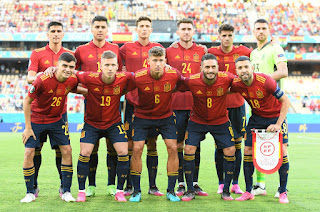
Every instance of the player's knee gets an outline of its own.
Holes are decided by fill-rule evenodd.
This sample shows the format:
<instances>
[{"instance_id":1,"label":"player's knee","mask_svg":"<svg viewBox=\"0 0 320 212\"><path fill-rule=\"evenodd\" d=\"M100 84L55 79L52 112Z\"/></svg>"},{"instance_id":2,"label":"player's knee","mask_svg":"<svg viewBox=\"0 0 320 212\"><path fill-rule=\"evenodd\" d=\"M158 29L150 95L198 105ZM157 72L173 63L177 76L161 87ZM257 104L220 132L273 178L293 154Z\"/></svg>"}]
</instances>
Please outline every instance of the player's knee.
<instances>
[{"instance_id":1,"label":"player's knee","mask_svg":"<svg viewBox=\"0 0 320 212\"><path fill-rule=\"evenodd\" d=\"M68 157L72 155L72 149L70 145L66 145L64 146L60 146L61 153L63 157L67 157L66 156Z\"/></svg>"},{"instance_id":2,"label":"player's knee","mask_svg":"<svg viewBox=\"0 0 320 212\"><path fill-rule=\"evenodd\" d=\"M248 146L245 146L244 151L244 155L252 155L252 147Z\"/></svg>"},{"instance_id":3,"label":"player's knee","mask_svg":"<svg viewBox=\"0 0 320 212\"><path fill-rule=\"evenodd\" d=\"M31 148L25 148L25 152L24 159L26 161L32 161L34 157L35 151L35 149Z\"/></svg>"},{"instance_id":4,"label":"player's knee","mask_svg":"<svg viewBox=\"0 0 320 212\"><path fill-rule=\"evenodd\" d=\"M224 155L228 156L232 156L235 155L235 150L236 152L235 146L233 146L223 149L223 151Z\"/></svg>"},{"instance_id":5,"label":"player's knee","mask_svg":"<svg viewBox=\"0 0 320 212\"><path fill-rule=\"evenodd\" d=\"M195 146L187 145L184 147L184 153L187 154L195 154L196 148Z\"/></svg>"},{"instance_id":6,"label":"player's knee","mask_svg":"<svg viewBox=\"0 0 320 212\"><path fill-rule=\"evenodd\" d=\"M167 144L167 148L168 154L178 154L177 147L177 145L176 144L172 142L172 143Z\"/></svg>"},{"instance_id":7,"label":"player's knee","mask_svg":"<svg viewBox=\"0 0 320 212\"><path fill-rule=\"evenodd\" d=\"M177 148L183 148L184 146L184 141L180 142L177 143Z\"/></svg>"},{"instance_id":8,"label":"player's knee","mask_svg":"<svg viewBox=\"0 0 320 212\"><path fill-rule=\"evenodd\" d=\"M143 151L144 144L141 145L140 143L134 143L133 146L133 155L136 156L141 156Z\"/></svg>"},{"instance_id":9,"label":"player's knee","mask_svg":"<svg viewBox=\"0 0 320 212\"><path fill-rule=\"evenodd\" d=\"M287 144L282 144L282 148L283 156L286 156L288 153L287 148Z\"/></svg>"}]
</instances>

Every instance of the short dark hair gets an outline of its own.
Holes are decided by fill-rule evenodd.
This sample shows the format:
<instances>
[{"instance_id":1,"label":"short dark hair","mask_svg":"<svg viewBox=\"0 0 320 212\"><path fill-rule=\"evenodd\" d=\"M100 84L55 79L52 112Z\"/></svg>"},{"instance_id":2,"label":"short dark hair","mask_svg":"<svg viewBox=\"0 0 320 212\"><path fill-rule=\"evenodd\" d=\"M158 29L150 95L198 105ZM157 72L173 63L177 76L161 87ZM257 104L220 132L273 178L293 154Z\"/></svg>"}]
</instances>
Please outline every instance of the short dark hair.
<instances>
[{"instance_id":1,"label":"short dark hair","mask_svg":"<svg viewBox=\"0 0 320 212\"><path fill-rule=\"evenodd\" d=\"M246 56L241 56L237 58L235 62L235 65L237 62L244 61L249 61L251 64L250 58Z\"/></svg>"},{"instance_id":2,"label":"short dark hair","mask_svg":"<svg viewBox=\"0 0 320 212\"><path fill-rule=\"evenodd\" d=\"M113 52L109 50L108 51L104 51L101 57L101 59L106 59L117 58L117 55Z\"/></svg>"},{"instance_id":3,"label":"short dark hair","mask_svg":"<svg viewBox=\"0 0 320 212\"><path fill-rule=\"evenodd\" d=\"M257 23L264 23L269 24L267 20L265 19L259 19L255 21L254 24L255 25Z\"/></svg>"},{"instance_id":4,"label":"short dark hair","mask_svg":"<svg viewBox=\"0 0 320 212\"><path fill-rule=\"evenodd\" d=\"M47 29L49 30L51 26L61 26L63 29L63 24L60 22L56 21L52 21L48 24Z\"/></svg>"},{"instance_id":5,"label":"short dark hair","mask_svg":"<svg viewBox=\"0 0 320 212\"><path fill-rule=\"evenodd\" d=\"M205 56L204 54L201 60L201 66L203 62L203 61L208 60L216 60L217 62L217 57L214 55L210 53L206 53Z\"/></svg>"},{"instance_id":6,"label":"short dark hair","mask_svg":"<svg viewBox=\"0 0 320 212\"><path fill-rule=\"evenodd\" d=\"M72 54L68 52L65 52L61 54L58 60L59 61L64 61L69 63L70 62L74 61L76 64L76 59L73 54Z\"/></svg>"},{"instance_id":7,"label":"short dark hair","mask_svg":"<svg viewBox=\"0 0 320 212\"><path fill-rule=\"evenodd\" d=\"M219 27L218 32L220 35L222 31L230 31L234 32L234 27L232 25L228 24L223 24Z\"/></svg>"},{"instance_id":8,"label":"short dark hair","mask_svg":"<svg viewBox=\"0 0 320 212\"><path fill-rule=\"evenodd\" d=\"M164 48L158 46L154 46L156 47L151 48L148 53L149 58L150 56L154 56L157 57L164 56L166 55L165 50Z\"/></svg>"},{"instance_id":9,"label":"short dark hair","mask_svg":"<svg viewBox=\"0 0 320 212\"><path fill-rule=\"evenodd\" d=\"M91 24L94 24L94 22L99 21L105 21L108 25L108 19L104 16L103 16L97 15L99 16L95 16L92 20Z\"/></svg>"},{"instance_id":10,"label":"short dark hair","mask_svg":"<svg viewBox=\"0 0 320 212\"><path fill-rule=\"evenodd\" d=\"M137 27L139 23L139 22L144 21L149 21L152 25L152 20L148 17L144 16L140 16L136 21L135 23Z\"/></svg>"},{"instance_id":11,"label":"short dark hair","mask_svg":"<svg viewBox=\"0 0 320 212\"><path fill-rule=\"evenodd\" d=\"M192 24L193 28L194 26L194 24L192 20L188 18L184 18L180 20L177 22L177 28L179 28L180 24L184 23L191 24Z\"/></svg>"}]
</instances>

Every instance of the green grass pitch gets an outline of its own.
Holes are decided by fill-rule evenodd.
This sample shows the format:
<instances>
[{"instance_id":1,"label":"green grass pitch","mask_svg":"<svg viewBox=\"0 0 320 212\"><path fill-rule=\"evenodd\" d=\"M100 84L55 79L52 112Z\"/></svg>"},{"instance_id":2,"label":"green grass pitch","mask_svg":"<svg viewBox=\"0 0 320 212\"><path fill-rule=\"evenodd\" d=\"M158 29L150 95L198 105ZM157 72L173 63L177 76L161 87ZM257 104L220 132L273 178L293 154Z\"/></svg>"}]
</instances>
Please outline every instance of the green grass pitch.
<instances>
[{"instance_id":1,"label":"green grass pitch","mask_svg":"<svg viewBox=\"0 0 320 212\"><path fill-rule=\"evenodd\" d=\"M141 184L142 188L142 203L133 203L129 202L123 203L116 202L113 197L106 195L107 174L106 161L106 148L104 140L101 140L99 152L99 164L97 172L97 189L95 197L87 198L87 202L83 203L66 203L61 200L58 193L59 183L59 179L55 164L55 154L48 143L45 144L42 153L42 164L38 179L40 191L39 196L34 203L22 204L18 201L24 197L26 189L23 177L22 166L23 161L24 149L21 138L21 133L0 133L0 153L1 157L0 174L0 181L1 185L0 194L0 211L190 211L194 210L205 211L320 211L320 200L318 191L320 171L318 163L320 160L319 147L320 149L320 134L313 134L291 133L290 136L289 156L290 166L288 187L290 203L285 205L281 204L274 197L278 184L278 174L268 175L266 181L268 196L257 196L254 201L238 202L234 201L230 202L226 202L220 199L220 195L216 194L218 183L214 162L214 143L211 136L207 136L207 139L201 143L201 159L199 183L202 188L210 194L206 197L196 197L196 199L190 202L180 202L174 203L167 201L165 197L156 197L147 194L148 188L147 171L145 163L145 152L143 156L143 167ZM163 141L158 140L159 163L157 183L160 190L165 193L167 184L166 166L167 153ZM80 133L71 133L71 141L73 152L74 173L73 177L72 194L76 199L78 187L76 175L76 169L79 152L79 141ZM241 172L239 182L241 189L245 189L242 169ZM234 198L240 195L233 195Z\"/></svg>"}]
</instances>

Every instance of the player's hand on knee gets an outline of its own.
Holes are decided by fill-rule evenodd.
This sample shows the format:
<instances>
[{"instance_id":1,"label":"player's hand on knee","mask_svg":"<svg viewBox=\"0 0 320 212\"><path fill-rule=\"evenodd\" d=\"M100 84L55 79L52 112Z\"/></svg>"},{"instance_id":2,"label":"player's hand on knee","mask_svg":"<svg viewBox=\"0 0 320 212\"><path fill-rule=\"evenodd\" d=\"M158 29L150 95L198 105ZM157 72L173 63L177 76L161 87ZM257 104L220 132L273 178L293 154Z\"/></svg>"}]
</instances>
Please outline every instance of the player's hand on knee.
<instances>
[{"instance_id":1,"label":"player's hand on knee","mask_svg":"<svg viewBox=\"0 0 320 212\"><path fill-rule=\"evenodd\" d=\"M22 135L23 144L26 144L27 141L32 135L35 141L36 139L36 137L32 129L25 129Z\"/></svg>"},{"instance_id":2,"label":"player's hand on knee","mask_svg":"<svg viewBox=\"0 0 320 212\"><path fill-rule=\"evenodd\" d=\"M50 76L50 78L52 78L54 73L56 72L57 68L58 67L48 67L44 72L44 74Z\"/></svg>"},{"instance_id":3,"label":"player's hand on knee","mask_svg":"<svg viewBox=\"0 0 320 212\"><path fill-rule=\"evenodd\" d=\"M266 131L269 132L276 132L280 131L281 125L276 124L273 124L269 125Z\"/></svg>"}]
</instances>

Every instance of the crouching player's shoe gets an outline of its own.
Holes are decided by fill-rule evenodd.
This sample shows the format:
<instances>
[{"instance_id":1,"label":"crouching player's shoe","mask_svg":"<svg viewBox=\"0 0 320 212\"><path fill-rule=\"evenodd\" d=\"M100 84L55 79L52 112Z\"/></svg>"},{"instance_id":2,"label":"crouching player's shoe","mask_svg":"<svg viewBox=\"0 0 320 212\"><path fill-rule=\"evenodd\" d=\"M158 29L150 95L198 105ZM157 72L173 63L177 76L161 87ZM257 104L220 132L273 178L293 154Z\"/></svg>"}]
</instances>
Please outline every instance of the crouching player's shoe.
<instances>
[{"instance_id":1,"label":"crouching player's shoe","mask_svg":"<svg viewBox=\"0 0 320 212\"><path fill-rule=\"evenodd\" d=\"M64 186L60 185L59 190L60 197L62 197L63 193L63 187ZM36 195L36 197L37 197L37 196Z\"/></svg>"},{"instance_id":2,"label":"crouching player's shoe","mask_svg":"<svg viewBox=\"0 0 320 212\"><path fill-rule=\"evenodd\" d=\"M86 193L84 192L79 192L78 195L76 202L85 202L86 200Z\"/></svg>"},{"instance_id":3,"label":"crouching player's shoe","mask_svg":"<svg viewBox=\"0 0 320 212\"><path fill-rule=\"evenodd\" d=\"M240 188L238 184L233 184L235 185L232 185L231 189L231 193L239 194L243 194L244 193Z\"/></svg>"},{"instance_id":4,"label":"crouching player's shoe","mask_svg":"<svg viewBox=\"0 0 320 212\"><path fill-rule=\"evenodd\" d=\"M279 198L280 194L280 187L278 187L278 189L274 197L277 198ZM288 192L288 190L285 191Z\"/></svg>"},{"instance_id":5,"label":"crouching player's shoe","mask_svg":"<svg viewBox=\"0 0 320 212\"><path fill-rule=\"evenodd\" d=\"M126 199L123 191L118 191L115 195L115 200L121 202L126 202L127 200Z\"/></svg>"},{"instance_id":6,"label":"crouching player's shoe","mask_svg":"<svg viewBox=\"0 0 320 212\"><path fill-rule=\"evenodd\" d=\"M221 199L225 200L226 201L231 201L235 199L231 196L229 191L223 191L221 195Z\"/></svg>"},{"instance_id":7,"label":"crouching player's shoe","mask_svg":"<svg viewBox=\"0 0 320 212\"><path fill-rule=\"evenodd\" d=\"M25 197L19 201L22 203L28 203L34 201L35 201L35 195L32 193L27 193Z\"/></svg>"},{"instance_id":8,"label":"crouching player's shoe","mask_svg":"<svg viewBox=\"0 0 320 212\"><path fill-rule=\"evenodd\" d=\"M161 192L159 190L156 186L153 186L149 188L148 194L154 195L157 196L161 196L165 195Z\"/></svg>"},{"instance_id":9,"label":"crouching player's shoe","mask_svg":"<svg viewBox=\"0 0 320 212\"><path fill-rule=\"evenodd\" d=\"M88 186L88 189L86 191L86 195L87 197L91 197L95 196L96 186Z\"/></svg>"},{"instance_id":10,"label":"crouching player's shoe","mask_svg":"<svg viewBox=\"0 0 320 212\"><path fill-rule=\"evenodd\" d=\"M39 187L37 186L38 187L34 187L34 194L37 199L39 192Z\"/></svg>"},{"instance_id":11,"label":"crouching player's shoe","mask_svg":"<svg viewBox=\"0 0 320 212\"><path fill-rule=\"evenodd\" d=\"M198 184L197 184L195 185L194 186L195 194L199 196L208 196L208 193L204 191L200 188Z\"/></svg>"},{"instance_id":12,"label":"crouching player's shoe","mask_svg":"<svg viewBox=\"0 0 320 212\"><path fill-rule=\"evenodd\" d=\"M181 199L183 201L192 201L190 200L195 199L195 192L193 191L187 191Z\"/></svg>"},{"instance_id":13,"label":"crouching player's shoe","mask_svg":"<svg viewBox=\"0 0 320 212\"><path fill-rule=\"evenodd\" d=\"M185 192L185 186L183 185L179 185L178 190L177 188L176 195L179 196L183 196Z\"/></svg>"},{"instance_id":14,"label":"crouching player's shoe","mask_svg":"<svg viewBox=\"0 0 320 212\"><path fill-rule=\"evenodd\" d=\"M134 202L140 202L141 200L141 191L134 191L130 199L129 200L129 201Z\"/></svg>"},{"instance_id":15,"label":"crouching player's shoe","mask_svg":"<svg viewBox=\"0 0 320 212\"><path fill-rule=\"evenodd\" d=\"M70 192L66 192L62 194L61 199L67 202L72 202L76 201L72 196Z\"/></svg>"},{"instance_id":16,"label":"crouching player's shoe","mask_svg":"<svg viewBox=\"0 0 320 212\"><path fill-rule=\"evenodd\" d=\"M218 189L217 194L222 194L223 190L224 184L219 184L219 185Z\"/></svg>"},{"instance_id":17,"label":"crouching player's shoe","mask_svg":"<svg viewBox=\"0 0 320 212\"><path fill-rule=\"evenodd\" d=\"M253 193L255 196L262 195L267 195L267 193L265 189L266 188L263 188L257 185L256 184L253 188Z\"/></svg>"},{"instance_id":18,"label":"crouching player's shoe","mask_svg":"<svg viewBox=\"0 0 320 212\"><path fill-rule=\"evenodd\" d=\"M249 192L245 191L247 192L243 193L240 197L235 199L237 201L253 200L254 200L254 195Z\"/></svg>"},{"instance_id":19,"label":"crouching player's shoe","mask_svg":"<svg viewBox=\"0 0 320 212\"><path fill-rule=\"evenodd\" d=\"M176 195L174 191L167 191L167 196L166 194L167 199L173 202L177 202L180 201L180 198Z\"/></svg>"},{"instance_id":20,"label":"crouching player's shoe","mask_svg":"<svg viewBox=\"0 0 320 212\"><path fill-rule=\"evenodd\" d=\"M107 188L107 195L110 195L115 196L116 192L116 186L114 185L108 185Z\"/></svg>"},{"instance_id":21,"label":"crouching player's shoe","mask_svg":"<svg viewBox=\"0 0 320 212\"><path fill-rule=\"evenodd\" d=\"M127 196L128 196L132 195L133 191L133 188L131 187L126 187L124 191L124 195Z\"/></svg>"},{"instance_id":22,"label":"crouching player's shoe","mask_svg":"<svg viewBox=\"0 0 320 212\"><path fill-rule=\"evenodd\" d=\"M280 194L279 197L279 203L289 203L289 201L287 197L287 192L284 192Z\"/></svg>"}]
</instances>

